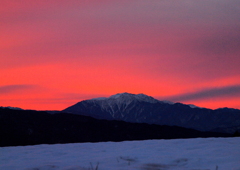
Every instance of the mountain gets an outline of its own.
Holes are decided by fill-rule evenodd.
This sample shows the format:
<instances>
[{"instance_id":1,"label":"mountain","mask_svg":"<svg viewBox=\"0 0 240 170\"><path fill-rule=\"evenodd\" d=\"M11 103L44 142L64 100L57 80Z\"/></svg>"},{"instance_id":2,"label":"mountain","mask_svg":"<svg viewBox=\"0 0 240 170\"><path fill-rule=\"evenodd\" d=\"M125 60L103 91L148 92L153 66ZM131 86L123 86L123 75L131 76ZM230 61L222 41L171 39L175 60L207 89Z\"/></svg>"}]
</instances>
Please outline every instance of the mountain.
<instances>
[{"instance_id":1,"label":"mountain","mask_svg":"<svg viewBox=\"0 0 240 170\"><path fill-rule=\"evenodd\" d=\"M0 106L0 108L6 109L19 110L24 110L18 107L14 107L8 106L6 107Z\"/></svg>"},{"instance_id":2,"label":"mountain","mask_svg":"<svg viewBox=\"0 0 240 170\"><path fill-rule=\"evenodd\" d=\"M7 146L32 145L39 144L73 143L80 142L92 142L115 141L135 140L158 139L194 138L199 137L232 137L232 135L228 134L213 132L203 132L191 129L181 127L171 126L152 125L141 123L129 123L122 121L117 121L101 120L86 116L66 113L60 113L52 114L45 111L23 110L19 110L0 107L0 147Z\"/></svg>"},{"instance_id":3,"label":"mountain","mask_svg":"<svg viewBox=\"0 0 240 170\"><path fill-rule=\"evenodd\" d=\"M63 110L65 112L81 115L90 116L98 119L115 120L120 120L128 122L139 123L144 123L162 125L178 126L188 128L190 128L202 131L213 131L229 133L234 133L235 131L240 129L240 110L236 109L222 108L214 110L205 108L200 108L193 105L188 105L180 103L174 103L166 101L160 101L144 94L118 93L120 94L113 95L107 98L96 98L82 101Z\"/></svg>"}]
</instances>

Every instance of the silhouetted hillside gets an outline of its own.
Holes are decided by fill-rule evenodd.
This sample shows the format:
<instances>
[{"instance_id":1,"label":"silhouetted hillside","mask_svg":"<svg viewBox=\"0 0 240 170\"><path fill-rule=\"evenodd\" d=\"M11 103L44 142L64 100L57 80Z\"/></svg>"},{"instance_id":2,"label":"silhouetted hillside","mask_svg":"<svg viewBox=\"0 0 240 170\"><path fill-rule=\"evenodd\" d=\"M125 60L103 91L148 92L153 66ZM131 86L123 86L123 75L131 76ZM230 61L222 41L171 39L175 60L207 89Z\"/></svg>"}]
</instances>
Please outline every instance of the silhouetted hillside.
<instances>
[{"instance_id":1,"label":"silhouetted hillside","mask_svg":"<svg viewBox=\"0 0 240 170\"><path fill-rule=\"evenodd\" d=\"M42 111L24 110L14 110L6 108L0 108L0 146L11 146L24 145L45 144L66 143L87 142L117 141L132 140L159 139L191 138L200 137L228 137L233 136L229 134L209 132L202 132L195 130L173 126L168 126L152 125L140 123L129 123L121 121L98 120L91 117L84 116L65 113L51 114Z\"/></svg>"}]
</instances>

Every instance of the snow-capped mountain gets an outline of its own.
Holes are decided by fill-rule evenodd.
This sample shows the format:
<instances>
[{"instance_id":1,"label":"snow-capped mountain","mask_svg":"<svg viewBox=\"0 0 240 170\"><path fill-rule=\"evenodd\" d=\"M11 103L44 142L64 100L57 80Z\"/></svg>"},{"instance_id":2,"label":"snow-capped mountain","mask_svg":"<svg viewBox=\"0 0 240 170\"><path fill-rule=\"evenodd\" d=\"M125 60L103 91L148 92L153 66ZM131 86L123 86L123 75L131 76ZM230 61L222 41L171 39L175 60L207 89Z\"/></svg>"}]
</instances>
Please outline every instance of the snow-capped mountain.
<instances>
[{"instance_id":1,"label":"snow-capped mountain","mask_svg":"<svg viewBox=\"0 0 240 170\"><path fill-rule=\"evenodd\" d=\"M64 110L66 112L77 113L82 113L85 115L91 116L97 118L111 120L115 119L117 120L121 120L133 122L142 122L137 119L141 117L141 113L146 112L147 112L148 108L147 106L155 105L156 104L161 103L165 103L144 94L136 94L138 95L127 93L119 93L106 98L107 97L96 98L88 100L85 100L76 104L76 105L70 107Z\"/></svg>"},{"instance_id":2,"label":"snow-capped mountain","mask_svg":"<svg viewBox=\"0 0 240 170\"><path fill-rule=\"evenodd\" d=\"M107 98L106 97L90 99L91 100L85 100L63 110L65 112L89 116L100 119L115 120L122 120L127 122L142 123L177 126L196 129L198 130L207 131L211 130L215 131L233 133L238 129L240 129L240 110L234 109L230 109L226 108L213 110L204 108L200 108L193 105L187 105L179 103L175 103L163 101L160 101L144 94L118 93L120 94L113 95Z\"/></svg>"}]
</instances>

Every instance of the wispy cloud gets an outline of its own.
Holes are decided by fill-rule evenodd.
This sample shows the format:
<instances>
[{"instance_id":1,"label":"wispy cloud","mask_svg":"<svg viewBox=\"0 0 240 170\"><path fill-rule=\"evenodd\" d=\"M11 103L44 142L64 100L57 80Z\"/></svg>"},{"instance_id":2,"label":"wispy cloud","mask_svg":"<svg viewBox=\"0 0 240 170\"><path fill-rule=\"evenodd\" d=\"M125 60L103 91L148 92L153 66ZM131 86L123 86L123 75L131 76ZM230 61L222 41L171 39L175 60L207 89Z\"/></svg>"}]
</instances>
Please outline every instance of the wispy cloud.
<instances>
[{"instance_id":1,"label":"wispy cloud","mask_svg":"<svg viewBox=\"0 0 240 170\"><path fill-rule=\"evenodd\" d=\"M4 95L7 94L21 91L31 89L35 87L34 85L26 84L16 84L14 85L10 85L0 86L0 95Z\"/></svg>"},{"instance_id":2,"label":"wispy cloud","mask_svg":"<svg viewBox=\"0 0 240 170\"><path fill-rule=\"evenodd\" d=\"M206 89L190 93L187 93L174 96L168 97L167 96L167 100L178 102L176 101L183 101L200 100L204 100L214 98L221 98L236 97L240 97L240 85L234 85L230 86L220 87Z\"/></svg>"}]
</instances>

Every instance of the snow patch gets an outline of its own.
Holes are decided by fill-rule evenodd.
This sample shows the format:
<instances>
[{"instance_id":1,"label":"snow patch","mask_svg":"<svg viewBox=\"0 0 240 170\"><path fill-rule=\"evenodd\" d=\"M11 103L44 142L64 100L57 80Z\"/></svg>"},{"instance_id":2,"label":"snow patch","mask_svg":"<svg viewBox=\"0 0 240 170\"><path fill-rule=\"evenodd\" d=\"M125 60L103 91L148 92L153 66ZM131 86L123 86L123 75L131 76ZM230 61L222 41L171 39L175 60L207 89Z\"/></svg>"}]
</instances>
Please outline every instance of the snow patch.
<instances>
[{"instance_id":1,"label":"snow patch","mask_svg":"<svg viewBox=\"0 0 240 170\"><path fill-rule=\"evenodd\" d=\"M190 170L197 169L202 170L207 169L211 170L220 169L225 170L229 169L234 170L240 170L240 144L239 146L240 138L205 138L185 139L163 140L128 141L120 142L81 143L69 144L42 145L9 147L0 147L0 169L5 170L87 170L91 169L108 170L155 170L159 169L172 170Z\"/></svg>"},{"instance_id":2,"label":"snow patch","mask_svg":"<svg viewBox=\"0 0 240 170\"><path fill-rule=\"evenodd\" d=\"M153 98L154 97L148 96L147 95L140 93L142 94L134 94L128 93L124 92L126 93L120 93L113 95L106 99L113 99L118 101L119 102L123 102L136 100L142 102L156 103L159 102L158 100Z\"/></svg>"},{"instance_id":3,"label":"snow patch","mask_svg":"<svg viewBox=\"0 0 240 170\"><path fill-rule=\"evenodd\" d=\"M197 106L196 105L190 104L189 104L187 105L190 106L192 108L202 108Z\"/></svg>"}]
</instances>

